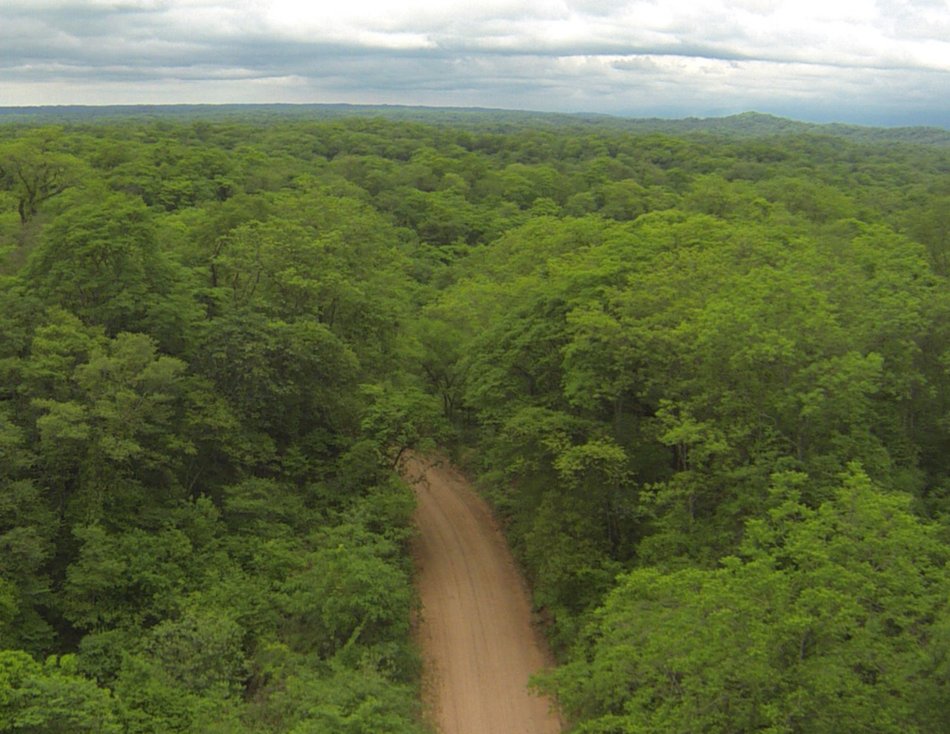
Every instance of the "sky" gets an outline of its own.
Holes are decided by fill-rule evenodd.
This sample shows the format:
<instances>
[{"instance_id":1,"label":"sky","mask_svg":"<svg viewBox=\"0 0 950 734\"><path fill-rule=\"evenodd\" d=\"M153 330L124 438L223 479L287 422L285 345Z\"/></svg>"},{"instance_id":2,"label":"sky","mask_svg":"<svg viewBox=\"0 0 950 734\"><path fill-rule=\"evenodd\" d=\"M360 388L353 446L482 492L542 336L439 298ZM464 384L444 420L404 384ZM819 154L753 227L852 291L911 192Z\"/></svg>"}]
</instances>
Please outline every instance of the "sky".
<instances>
[{"instance_id":1,"label":"sky","mask_svg":"<svg viewBox=\"0 0 950 734\"><path fill-rule=\"evenodd\" d=\"M950 127L950 0L419 0L309 0L0 0L0 106L273 102L431 105L599 113L638 117L711 117L753 110L808 121L894 125L917 124Z\"/></svg>"}]
</instances>

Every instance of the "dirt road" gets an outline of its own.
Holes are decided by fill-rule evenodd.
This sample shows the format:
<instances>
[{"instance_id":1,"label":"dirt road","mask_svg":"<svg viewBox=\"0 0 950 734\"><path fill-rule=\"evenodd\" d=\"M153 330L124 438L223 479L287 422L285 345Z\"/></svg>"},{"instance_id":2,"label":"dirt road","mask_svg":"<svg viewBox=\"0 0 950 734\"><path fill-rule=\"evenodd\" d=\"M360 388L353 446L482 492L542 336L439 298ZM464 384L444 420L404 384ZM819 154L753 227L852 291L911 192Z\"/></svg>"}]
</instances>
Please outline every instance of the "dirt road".
<instances>
[{"instance_id":1,"label":"dirt road","mask_svg":"<svg viewBox=\"0 0 950 734\"><path fill-rule=\"evenodd\" d=\"M418 632L424 657L424 680L430 716L442 734L551 734L562 731L557 716L549 712L549 701L531 694L526 687L528 677L547 663L542 641L531 626L531 611L527 591L504 540L486 504L474 493L464 478L451 465L410 457L404 465L404 474L414 487L419 501L416 518L420 533L416 544L417 580L423 608Z\"/></svg>"}]
</instances>

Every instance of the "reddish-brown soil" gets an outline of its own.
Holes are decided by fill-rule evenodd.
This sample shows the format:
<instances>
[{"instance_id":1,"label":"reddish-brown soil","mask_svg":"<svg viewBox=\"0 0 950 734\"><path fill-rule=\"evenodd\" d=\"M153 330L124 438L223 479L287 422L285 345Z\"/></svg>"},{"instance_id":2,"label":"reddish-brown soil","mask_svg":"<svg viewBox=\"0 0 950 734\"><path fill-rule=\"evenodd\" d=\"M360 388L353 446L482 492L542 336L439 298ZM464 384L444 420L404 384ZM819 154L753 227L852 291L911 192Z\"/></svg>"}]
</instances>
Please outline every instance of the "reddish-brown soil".
<instances>
[{"instance_id":1,"label":"reddish-brown soil","mask_svg":"<svg viewBox=\"0 0 950 734\"><path fill-rule=\"evenodd\" d=\"M488 506L475 494L464 477L447 463L410 456L404 463L404 474L414 487L419 502L416 517L419 532L416 544L417 583L422 605L418 636L423 655L426 703L432 722L442 734L554 734L562 729L547 699L534 695L527 689L528 677L550 661L540 637L532 625L530 604L525 584Z\"/></svg>"}]
</instances>

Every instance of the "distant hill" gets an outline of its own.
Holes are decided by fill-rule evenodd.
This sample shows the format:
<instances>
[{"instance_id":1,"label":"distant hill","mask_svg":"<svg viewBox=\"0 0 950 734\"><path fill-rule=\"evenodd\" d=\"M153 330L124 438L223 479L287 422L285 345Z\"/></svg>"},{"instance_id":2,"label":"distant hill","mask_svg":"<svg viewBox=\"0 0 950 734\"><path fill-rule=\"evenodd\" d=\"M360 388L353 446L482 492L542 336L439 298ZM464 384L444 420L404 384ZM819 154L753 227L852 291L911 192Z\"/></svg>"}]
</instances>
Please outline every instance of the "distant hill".
<instances>
[{"instance_id":1,"label":"distant hill","mask_svg":"<svg viewBox=\"0 0 950 734\"><path fill-rule=\"evenodd\" d=\"M937 127L914 126L900 127L875 127L837 123L823 124L808 123L756 112L747 112L718 118L688 118L677 120L647 119L634 119L625 121L631 128L671 132L698 132L737 137L761 137L790 134L816 134L842 137L865 142L897 142L927 145L950 146L950 131Z\"/></svg>"},{"instance_id":2,"label":"distant hill","mask_svg":"<svg viewBox=\"0 0 950 734\"><path fill-rule=\"evenodd\" d=\"M182 104L178 105L152 105L0 107L0 124L79 123L109 122L124 119L238 119L257 122L273 118L328 119L358 116L371 116L397 120L454 125L505 132L524 127L590 128L619 131L714 135L720 137L752 138L807 134L840 137L860 142L888 142L931 146L950 147L950 130L938 127L913 126L901 127L876 127L837 123L823 124L808 123L752 111L725 117L671 119L653 118L632 118L590 113L569 114L481 108L430 107L389 105L313 104L240 104L206 105Z\"/></svg>"}]
</instances>

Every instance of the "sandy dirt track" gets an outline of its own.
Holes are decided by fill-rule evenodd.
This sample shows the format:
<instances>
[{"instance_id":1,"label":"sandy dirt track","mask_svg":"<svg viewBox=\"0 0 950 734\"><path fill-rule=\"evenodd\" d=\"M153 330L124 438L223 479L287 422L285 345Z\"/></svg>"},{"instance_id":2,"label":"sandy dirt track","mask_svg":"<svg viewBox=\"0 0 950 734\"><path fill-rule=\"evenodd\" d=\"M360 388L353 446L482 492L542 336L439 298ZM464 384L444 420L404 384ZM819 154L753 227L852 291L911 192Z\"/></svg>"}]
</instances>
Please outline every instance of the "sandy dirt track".
<instances>
[{"instance_id":1,"label":"sandy dirt track","mask_svg":"<svg viewBox=\"0 0 950 734\"><path fill-rule=\"evenodd\" d=\"M424 684L430 718L442 734L548 734L562 731L558 717L549 710L549 701L531 694L526 687L529 676L549 663L541 639L532 626L528 592L488 506L472 490L463 476L448 463L411 457L404 462L403 474L412 484L419 500L415 518L420 532L416 544L417 582L422 604L418 635L424 658Z\"/></svg>"}]
</instances>

